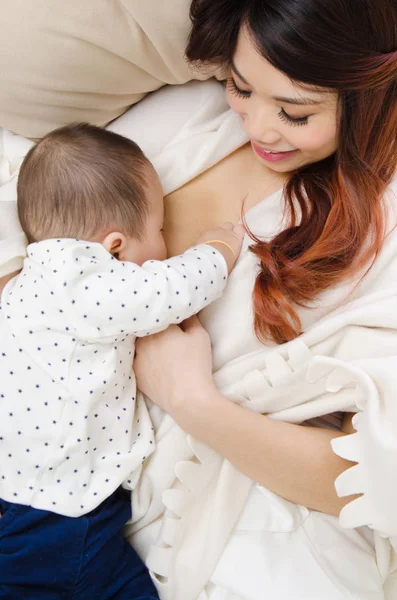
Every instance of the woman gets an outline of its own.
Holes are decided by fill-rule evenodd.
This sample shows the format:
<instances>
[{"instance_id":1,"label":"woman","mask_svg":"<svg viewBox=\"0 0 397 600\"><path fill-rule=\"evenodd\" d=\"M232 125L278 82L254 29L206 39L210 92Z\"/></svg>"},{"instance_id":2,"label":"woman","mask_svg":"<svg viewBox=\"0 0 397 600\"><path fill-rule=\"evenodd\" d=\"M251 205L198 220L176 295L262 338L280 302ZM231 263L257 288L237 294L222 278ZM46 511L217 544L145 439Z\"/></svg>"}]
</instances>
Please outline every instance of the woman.
<instances>
[{"instance_id":1,"label":"woman","mask_svg":"<svg viewBox=\"0 0 397 600\"><path fill-rule=\"evenodd\" d=\"M156 572L174 579L174 596L163 584L163 598L233 599L384 598L383 581L392 569L391 552L397 536L395 467L397 440L392 399L395 384L397 325L394 312L397 289L393 281L397 266L395 175L397 160L397 6L393 0L351 2L310 0L194 0L191 11L193 26L187 53L190 60L222 64L228 71L227 96L231 107L240 115L251 144L221 166L167 200L177 210L168 211L175 232L184 221L183 200L189 194L189 213L201 211L191 203L211 192L212 208L196 220L201 227L221 212L225 220L234 220L241 197L247 195L246 219L252 245L242 255L223 298L202 315L205 325L216 340L213 351L215 384L211 372L211 351L208 336L197 321L190 321L183 330L175 327L137 343L136 371L140 388L187 432L209 448L196 447L195 456L205 465L216 454L228 459L213 475L218 477L211 511L229 522L218 539L218 552L205 542L213 534L209 528L202 552L208 577L205 583L197 574L204 564L194 562L188 575L180 568L182 547L191 551L194 544L180 538L198 535L201 513L187 510L182 500L166 505L191 523L174 536L163 535L163 546L179 546L179 555L170 559L173 567ZM299 425L305 419L339 412L346 413L339 431ZM178 249L196 235L195 224L172 249ZM258 163L238 176L236 170L250 163L252 150ZM188 487L189 472L179 477ZM190 477L190 489L194 491L197 479ZM258 201L284 185L284 190ZM228 493L220 495L220 479ZM272 524L262 522L271 513ZM352 426L352 412L359 413ZM251 479L263 487L251 487ZM222 534L225 547L219 550Z\"/></svg>"}]
</instances>

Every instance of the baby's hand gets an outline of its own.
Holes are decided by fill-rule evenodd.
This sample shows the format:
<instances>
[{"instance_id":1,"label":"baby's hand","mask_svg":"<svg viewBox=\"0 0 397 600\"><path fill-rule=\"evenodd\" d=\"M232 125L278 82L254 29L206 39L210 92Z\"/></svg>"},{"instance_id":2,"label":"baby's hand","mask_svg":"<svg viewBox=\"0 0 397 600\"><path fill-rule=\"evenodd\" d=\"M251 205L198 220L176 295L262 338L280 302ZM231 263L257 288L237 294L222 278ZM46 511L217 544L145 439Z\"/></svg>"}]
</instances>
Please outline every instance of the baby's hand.
<instances>
[{"instance_id":1,"label":"baby's hand","mask_svg":"<svg viewBox=\"0 0 397 600\"><path fill-rule=\"evenodd\" d=\"M240 253L245 230L243 226L239 224L234 226L232 223L226 222L222 226L203 232L196 244L209 244L213 246L223 255L226 261L229 273L231 272Z\"/></svg>"}]
</instances>

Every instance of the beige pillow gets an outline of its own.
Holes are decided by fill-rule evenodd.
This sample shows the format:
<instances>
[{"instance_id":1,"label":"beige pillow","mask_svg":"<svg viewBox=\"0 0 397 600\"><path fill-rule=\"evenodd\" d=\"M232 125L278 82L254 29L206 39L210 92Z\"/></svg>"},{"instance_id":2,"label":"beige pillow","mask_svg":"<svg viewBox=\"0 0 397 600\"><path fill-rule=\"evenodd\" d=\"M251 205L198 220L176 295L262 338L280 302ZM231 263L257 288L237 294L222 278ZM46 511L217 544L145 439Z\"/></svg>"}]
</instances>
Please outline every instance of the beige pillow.
<instances>
[{"instance_id":1,"label":"beige pillow","mask_svg":"<svg viewBox=\"0 0 397 600\"><path fill-rule=\"evenodd\" d=\"M0 16L0 125L24 137L37 138L56 127L74 121L86 121L103 126L117 117L146 94L165 84L181 84L193 78L206 79L205 75L189 68L184 58L184 51L190 24L188 15L190 0L2 0Z\"/></svg>"}]
</instances>

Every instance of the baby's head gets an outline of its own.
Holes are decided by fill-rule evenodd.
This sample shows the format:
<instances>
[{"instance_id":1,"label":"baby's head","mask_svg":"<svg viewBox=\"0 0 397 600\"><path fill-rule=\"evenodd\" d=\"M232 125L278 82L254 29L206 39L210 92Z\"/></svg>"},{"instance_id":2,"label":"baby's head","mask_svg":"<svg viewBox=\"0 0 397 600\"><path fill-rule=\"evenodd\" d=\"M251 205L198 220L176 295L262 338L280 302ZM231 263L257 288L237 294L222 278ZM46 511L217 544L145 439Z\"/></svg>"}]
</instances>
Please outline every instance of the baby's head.
<instances>
[{"instance_id":1,"label":"baby's head","mask_svg":"<svg viewBox=\"0 0 397 600\"><path fill-rule=\"evenodd\" d=\"M18 212L20 221L29 243L54 238L75 238L102 243L107 250L119 259L141 264L149 259L162 260L166 258L166 250L162 232L164 212L161 184L154 168L137 145L125 137L88 124L75 124L58 129L45 136L36 146L31 149L22 164L18 181Z\"/></svg>"}]
</instances>

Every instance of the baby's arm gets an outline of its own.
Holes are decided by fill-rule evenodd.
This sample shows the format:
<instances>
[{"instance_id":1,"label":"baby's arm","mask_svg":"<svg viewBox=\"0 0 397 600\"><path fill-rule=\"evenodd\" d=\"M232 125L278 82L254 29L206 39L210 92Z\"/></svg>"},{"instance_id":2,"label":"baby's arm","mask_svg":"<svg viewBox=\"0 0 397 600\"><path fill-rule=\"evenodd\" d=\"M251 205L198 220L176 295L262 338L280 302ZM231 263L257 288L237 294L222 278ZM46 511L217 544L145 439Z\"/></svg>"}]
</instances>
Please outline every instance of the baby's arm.
<instances>
[{"instance_id":1,"label":"baby's arm","mask_svg":"<svg viewBox=\"0 0 397 600\"><path fill-rule=\"evenodd\" d=\"M139 315L134 332L138 336L143 336L161 331L173 323L179 323L190 316L198 312L221 295L226 284L228 272L227 264L222 254L209 245L202 244L186 251L183 255L177 256L162 262L156 261L148 261L142 266L141 295L142 303L139 307Z\"/></svg>"},{"instance_id":2,"label":"baby's arm","mask_svg":"<svg viewBox=\"0 0 397 600\"><path fill-rule=\"evenodd\" d=\"M226 283L227 275L233 268L240 251L244 234L244 228L240 225L234 226L230 223L226 223L222 226L203 233L198 242L197 246L188 250L182 255L175 257L163 262L149 261L144 264L142 268L154 273L157 278L162 270L166 281L164 288L164 297L160 298L162 292L157 288L152 294L152 306L154 302L153 295L159 302L155 306L153 311L148 310L146 316L146 324L134 333L140 337L166 329L171 323L179 323L199 311L221 295ZM144 315L142 315L143 323L145 323ZM158 281L154 284L158 288ZM226 262L226 274L224 269Z\"/></svg>"},{"instance_id":3,"label":"baby's arm","mask_svg":"<svg viewBox=\"0 0 397 600\"><path fill-rule=\"evenodd\" d=\"M87 247L86 256L79 254L78 273L72 263L66 286L65 271L52 276L58 280L58 292L66 306L78 336L87 340L117 337L129 334L142 336L160 331L166 328L172 323L178 323L200 310L221 295L226 283L228 271L227 263L222 254L209 244L202 244L188 250L183 254L165 261L149 261L140 266L133 263L117 261L103 249Z\"/></svg>"}]
</instances>

